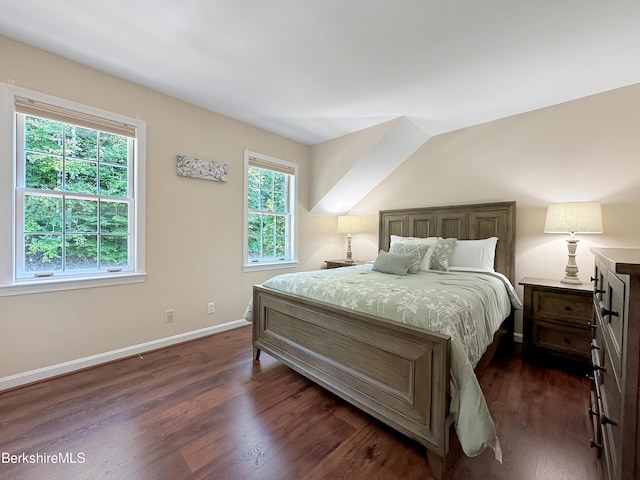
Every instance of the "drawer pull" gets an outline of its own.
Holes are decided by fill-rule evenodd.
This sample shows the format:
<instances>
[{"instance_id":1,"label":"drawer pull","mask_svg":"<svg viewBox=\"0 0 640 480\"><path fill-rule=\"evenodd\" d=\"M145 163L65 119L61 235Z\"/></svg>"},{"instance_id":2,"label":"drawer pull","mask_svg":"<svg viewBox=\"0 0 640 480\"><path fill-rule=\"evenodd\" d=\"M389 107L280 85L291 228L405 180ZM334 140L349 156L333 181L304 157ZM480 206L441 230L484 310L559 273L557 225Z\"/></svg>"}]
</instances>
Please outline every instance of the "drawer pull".
<instances>
[{"instance_id":1,"label":"drawer pull","mask_svg":"<svg viewBox=\"0 0 640 480\"><path fill-rule=\"evenodd\" d=\"M599 350L602 348L600 347L596 344L595 345L595 341L593 342L592 343L590 347L591 350Z\"/></svg>"},{"instance_id":2,"label":"drawer pull","mask_svg":"<svg viewBox=\"0 0 640 480\"><path fill-rule=\"evenodd\" d=\"M619 316L619 313L615 311L609 310L603 307L601 310L601 315L604 316Z\"/></svg>"},{"instance_id":3,"label":"drawer pull","mask_svg":"<svg viewBox=\"0 0 640 480\"><path fill-rule=\"evenodd\" d=\"M595 331L596 328L597 330L597 324L596 324L592 322L588 322L587 325L588 328L590 328Z\"/></svg>"},{"instance_id":4,"label":"drawer pull","mask_svg":"<svg viewBox=\"0 0 640 480\"><path fill-rule=\"evenodd\" d=\"M600 294L605 293L605 290L601 289L594 289L594 294Z\"/></svg>"},{"instance_id":5,"label":"drawer pull","mask_svg":"<svg viewBox=\"0 0 640 480\"><path fill-rule=\"evenodd\" d=\"M594 364L593 366L594 372L600 370L598 371L606 372L606 368L598 364Z\"/></svg>"},{"instance_id":6,"label":"drawer pull","mask_svg":"<svg viewBox=\"0 0 640 480\"><path fill-rule=\"evenodd\" d=\"M609 424L613 426L617 426L617 422L611 419L605 415L602 415L601 422L602 426L603 425Z\"/></svg>"},{"instance_id":7,"label":"drawer pull","mask_svg":"<svg viewBox=\"0 0 640 480\"><path fill-rule=\"evenodd\" d=\"M593 277L590 277L590 281L593 282L597 282L598 279Z\"/></svg>"},{"instance_id":8,"label":"drawer pull","mask_svg":"<svg viewBox=\"0 0 640 480\"><path fill-rule=\"evenodd\" d=\"M603 449L603 445L599 443L598 443L592 439L590 441L590 447L592 448L596 448L599 450Z\"/></svg>"}]
</instances>

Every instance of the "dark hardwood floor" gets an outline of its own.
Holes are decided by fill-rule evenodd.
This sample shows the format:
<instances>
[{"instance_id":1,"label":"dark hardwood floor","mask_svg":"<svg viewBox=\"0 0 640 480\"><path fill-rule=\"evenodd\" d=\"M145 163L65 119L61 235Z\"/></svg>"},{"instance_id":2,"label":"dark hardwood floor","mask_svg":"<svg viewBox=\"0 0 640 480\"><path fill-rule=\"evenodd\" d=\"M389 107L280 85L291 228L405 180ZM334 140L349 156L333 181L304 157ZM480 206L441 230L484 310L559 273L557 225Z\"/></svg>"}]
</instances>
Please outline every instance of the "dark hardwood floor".
<instances>
[{"instance_id":1,"label":"dark hardwood floor","mask_svg":"<svg viewBox=\"0 0 640 480\"><path fill-rule=\"evenodd\" d=\"M245 327L179 345L0 394L0 479L278 479L429 479L424 448L353 408L263 353L260 362L252 362L251 329ZM598 480L595 452L589 448L590 428L587 415L589 387L587 379L560 370L535 367L521 361L519 348L508 358L494 360L479 378L497 427L503 451L503 464L498 464L489 450L472 459L463 455L457 442L452 442L451 478L467 480L507 479L512 480ZM64 463L53 463L53 459L68 460Z\"/></svg>"}]
</instances>

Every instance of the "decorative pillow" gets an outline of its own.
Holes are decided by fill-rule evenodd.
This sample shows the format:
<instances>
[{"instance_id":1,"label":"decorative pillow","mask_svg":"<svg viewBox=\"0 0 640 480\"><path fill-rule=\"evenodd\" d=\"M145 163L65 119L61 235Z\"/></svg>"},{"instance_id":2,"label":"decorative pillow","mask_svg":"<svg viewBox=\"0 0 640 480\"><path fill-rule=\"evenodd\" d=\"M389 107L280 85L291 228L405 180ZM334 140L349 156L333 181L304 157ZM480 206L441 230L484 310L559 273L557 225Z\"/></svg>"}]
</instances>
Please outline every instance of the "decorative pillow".
<instances>
[{"instance_id":1,"label":"decorative pillow","mask_svg":"<svg viewBox=\"0 0 640 480\"><path fill-rule=\"evenodd\" d=\"M382 250L381 250L373 265L372 270L384 273L400 275L406 275L413 261L413 257L409 255L394 253L388 253Z\"/></svg>"},{"instance_id":2,"label":"decorative pillow","mask_svg":"<svg viewBox=\"0 0 640 480\"><path fill-rule=\"evenodd\" d=\"M450 270L466 270L494 272L494 263L496 247L498 239L496 236L481 240L458 240L455 244L449 262Z\"/></svg>"},{"instance_id":3,"label":"decorative pillow","mask_svg":"<svg viewBox=\"0 0 640 480\"><path fill-rule=\"evenodd\" d=\"M432 254L435 246L439 237L403 237L395 235L390 235L390 246L393 247L397 243L402 243L411 245L422 244L427 245L430 247L425 254L422 259L420 263L419 270L424 271L429 271L430 259Z\"/></svg>"},{"instance_id":4,"label":"decorative pillow","mask_svg":"<svg viewBox=\"0 0 640 480\"><path fill-rule=\"evenodd\" d=\"M412 260L413 260L409 268L409 273L417 273L419 269L422 260L424 256L429 248L429 246L424 244L415 244L415 245L400 243L395 243L390 249L389 253L398 253L407 255L411 256Z\"/></svg>"},{"instance_id":5,"label":"decorative pillow","mask_svg":"<svg viewBox=\"0 0 640 480\"><path fill-rule=\"evenodd\" d=\"M453 238L446 239L439 239L433 250L433 253L430 259L430 270L449 271L449 262L454 246L456 243L457 239Z\"/></svg>"}]
</instances>

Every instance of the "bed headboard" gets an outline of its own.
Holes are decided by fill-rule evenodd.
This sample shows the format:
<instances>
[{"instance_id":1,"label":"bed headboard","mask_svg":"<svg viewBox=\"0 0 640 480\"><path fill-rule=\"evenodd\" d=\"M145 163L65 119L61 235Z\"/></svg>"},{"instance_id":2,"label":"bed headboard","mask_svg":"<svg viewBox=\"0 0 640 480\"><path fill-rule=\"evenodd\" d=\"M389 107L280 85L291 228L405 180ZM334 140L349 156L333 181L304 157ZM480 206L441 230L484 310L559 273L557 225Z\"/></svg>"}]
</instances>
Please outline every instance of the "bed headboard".
<instances>
[{"instance_id":1,"label":"bed headboard","mask_svg":"<svg viewBox=\"0 0 640 480\"><path fill-rule=\"evenodd\" d=\"M495 236L499 239L496 248L495 269L506 276L513 284L515 280L515 209L516 201L507 202L416 208L379 211L379 248L388 252L390 241L390 235L421 237L438 236L445 238L456 238L462 240L487 238Z\"/></svg>"}]
</instances>

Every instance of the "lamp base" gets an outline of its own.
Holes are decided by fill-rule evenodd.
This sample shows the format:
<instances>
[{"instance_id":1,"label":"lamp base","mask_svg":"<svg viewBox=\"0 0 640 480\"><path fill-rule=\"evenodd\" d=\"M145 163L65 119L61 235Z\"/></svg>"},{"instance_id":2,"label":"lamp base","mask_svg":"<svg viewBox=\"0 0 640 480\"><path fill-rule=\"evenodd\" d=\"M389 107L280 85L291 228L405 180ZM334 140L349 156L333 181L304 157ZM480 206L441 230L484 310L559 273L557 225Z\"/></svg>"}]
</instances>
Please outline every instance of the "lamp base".
<instances>
[{"instance_id":1,"label":"lamp base","mask_svg":"<svg viewBox=\"0 0 640 480\"><path fill-rule=\"evenodd\" d=\"M348 245L345 262L348 263L353 263L354 261L352 256L351 243L352 237L350 233L349 233L347 238L348 242Z\"/></svg>"},{"instance_id":2,"label":"lamp base","mask_svg":"<svg viewBox=\"0 0 640 480\"><path fill-rule=\"evenodd\" d=\"M584 283L576 276L577 277L573 277L565 276L561 281L561 283L567 284L580 285Z\"/></svg>"},{"instance_id":3,"label":"lamp base","mask_svg":"<svg viewBox=\"0 0 640 480\"><path fill-rule=\"evenodd\" d=\"M568 249L568 262L565 268L565 277L561 281L561 283L577 285L584 283L578 278L578 267L575 260L576 256L577 244L579 240L574 238L572 234L572 238L566 240Z\"/></svg>"}]
</instances>

